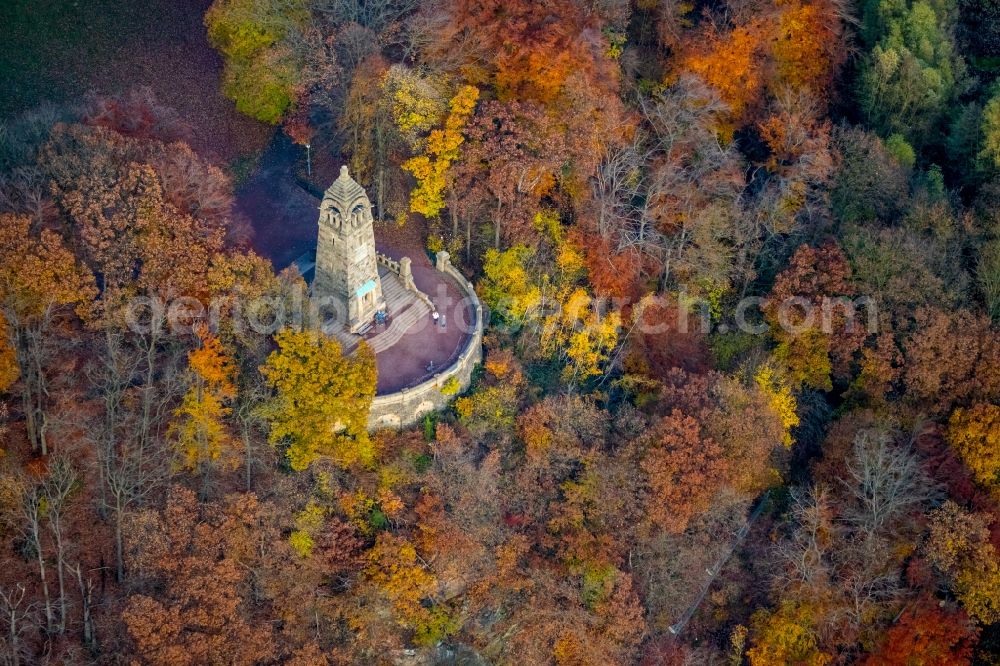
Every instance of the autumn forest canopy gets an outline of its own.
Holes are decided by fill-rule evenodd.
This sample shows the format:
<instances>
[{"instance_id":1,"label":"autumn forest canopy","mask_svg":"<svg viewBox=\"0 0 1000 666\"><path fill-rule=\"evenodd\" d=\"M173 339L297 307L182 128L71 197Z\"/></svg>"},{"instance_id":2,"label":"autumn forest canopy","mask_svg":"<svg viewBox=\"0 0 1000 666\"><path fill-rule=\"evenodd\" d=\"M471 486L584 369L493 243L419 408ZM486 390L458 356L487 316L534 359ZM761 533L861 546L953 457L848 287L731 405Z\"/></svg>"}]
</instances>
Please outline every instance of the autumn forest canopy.
<instances>
[{"instance_id":1,"label":"autumn forest canopy","mask_svg":"<svg viewBox=\"0 0 1000 666\"><path fill-rule=\"evenodd\" d=\"M0 661L4 664L205 664L906 665L1000 665L1000 4L995 0L234 0L66 3L13 1L0 14L12 48L1 57L0 145ZM311 213L301 224L315 245L315 205L343 163L366 190L375 212L375 239L431 262L440 251L472 283L486 313L482 360L467 390L453 381L440 388L447 406L403 428L368 428L378 377L376 352L364 343L352 351L299 313L309 301L300 240L271 219L294 194Z\"/></svg>"}]
</instances>

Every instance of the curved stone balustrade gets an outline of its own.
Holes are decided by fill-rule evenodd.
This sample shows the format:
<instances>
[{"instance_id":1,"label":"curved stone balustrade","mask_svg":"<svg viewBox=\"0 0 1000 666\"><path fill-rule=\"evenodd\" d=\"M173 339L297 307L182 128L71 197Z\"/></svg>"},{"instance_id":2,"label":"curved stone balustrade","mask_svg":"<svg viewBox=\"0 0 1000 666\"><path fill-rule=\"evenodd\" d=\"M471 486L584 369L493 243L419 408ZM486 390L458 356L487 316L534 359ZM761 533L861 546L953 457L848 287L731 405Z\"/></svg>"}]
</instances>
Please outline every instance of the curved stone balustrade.
<instances>
[{"instance_id":1,"label":"curved stone balustrade","mask_svg":"<svg viewBox=\"0 0 1000 666\"><path fill-rule=\"evenodd\" d=\"M415 423L427 413L445 407L450 399L440 391L452 376L458 380L459 391L464 391L470 385L474 368L482 361L482 341L484 325L483 309L472 285L450 262L448 252L437 252L435 267L456 281L463 295L468 301L475 320L472 334L466 342L456 361L430 378L416 385L392 393L375 396L369 415L369 429L396 428Z\"/></svg>"},{"instance_id":2,"label":"curved stone balustrade","mask_svg":"<svg viewBox=\"0 0 1000 666\"><path fill-rule=\"evenodd\" d=\"M417 288L413 280L411 269L410 267L411 261L408 257L403 257L398 261L394 260L390 257L382 253L376 252L376 261L394 273L399 276L405 288L411 291L426 305L430 308L431 312L437 311L434 304L426 294Z\"/></svg>"}]
</instances>

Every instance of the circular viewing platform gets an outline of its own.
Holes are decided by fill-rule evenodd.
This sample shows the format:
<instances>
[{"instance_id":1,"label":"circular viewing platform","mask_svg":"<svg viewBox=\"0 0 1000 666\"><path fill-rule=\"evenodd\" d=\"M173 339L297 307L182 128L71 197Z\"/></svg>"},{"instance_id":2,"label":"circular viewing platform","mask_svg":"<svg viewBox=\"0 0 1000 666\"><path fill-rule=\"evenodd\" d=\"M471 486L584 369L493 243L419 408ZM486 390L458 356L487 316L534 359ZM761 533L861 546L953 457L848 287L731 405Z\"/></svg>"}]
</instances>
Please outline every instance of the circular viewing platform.
<instances>
[{"instance_id":1,"label":"circular viewing platform","mask_svg":"<svg viewBox=\"0 0 1000 666\"><path fill-rule=\"evenodd\" d=\"M377 393L370 410L369 423L370 428L396 428L416 422L425 414L445 406L453 393L468 387L475 367L482 359L483 310L472 284L451 264L448 252L439 252L434 267L427 261L412 264L412 281L420 294L406 287L398 275L385 265L393 260L383 254L379 271L387 304L388 318L384 324L372 324L359 335L351 334L343 324L333 321L323 331L338 338L348 352L364 339L376 353ZM312 269L306 257L295 262L306 277Z\"/></svg>"},{"instance_id":2,"label":"circular viewing platform","mask_svg":"<svg viewBox=\"0 0 1000 666\"><path fill-rule=\"evenodd\" d=\"M439 374L457 360L481 325L477 315L477 300L471 286L451 264L446 253L442 253L440 268L431 264L423 253L411 261L412 281L416 290L409 288L391 265L402 259L380 252L379 273L386 304L387 319L383 322L373 322L358 334L351 334L342 322L331 321L323 327L324 332L337 338L348 353L363 339L376 354L377 374L377 394L382 395L413 387ZM314 262L311 254L305 254L294 262L305 279L311 281Z\"/></svg>"},{"instance_id":3,"label":"circular viewing platform","mask_svg":"<svg viewBox=\"0 0 1000 666\"><path fill-rule=\"evenodd\" d=\"M376 353L377 393L371 409L370 427L399 427L416 421L428 412L445 406L450 398L440 391L454 376L459 390L468 387L474 366L482 360L483 311L470 282L451 264L447 253L440 253L433 264L416 238L390 225L380 224L374 227L379 271L386 303L386 321L367 325L359 336L348 332L345 327L328 326L326 332L338 338L349 352L364 338ZM319 200L298 186L286 171L276 168L258 173L238 195L239 208L251 221L254 231L252 246L279 270L295 264L307 282L313 278L317 242ZM409 272L413 282L406 284L399 264L404 255L410 258ZM448 393L456 388L452 380Z\"/></svg>"}]
</instances>

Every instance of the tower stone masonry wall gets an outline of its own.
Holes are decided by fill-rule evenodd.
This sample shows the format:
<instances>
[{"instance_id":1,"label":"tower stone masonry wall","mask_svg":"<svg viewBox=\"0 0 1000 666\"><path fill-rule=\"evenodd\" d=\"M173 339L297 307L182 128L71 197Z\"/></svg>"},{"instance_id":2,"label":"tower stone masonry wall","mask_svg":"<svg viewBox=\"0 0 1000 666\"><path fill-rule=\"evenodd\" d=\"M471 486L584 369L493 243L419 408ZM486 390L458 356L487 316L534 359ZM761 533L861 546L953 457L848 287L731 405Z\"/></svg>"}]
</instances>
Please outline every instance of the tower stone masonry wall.
<instances>
[{"instance_id":1,"label":"tower stone masonry wall","mask_svg":"<svg viewBox=\"0 0 1000 666\"><path fill-rule=\"evenodd\" d=\"M319 299L330 298L336 300L338 313L344 319L344 323L351 332L357 332L372 322L376 312L386 308L377 266L371 203L362 187L350 177L347 167L343 165L339 176L325 193L319 208L319 226L313 296Z\"/></svg>"}]
</instances>

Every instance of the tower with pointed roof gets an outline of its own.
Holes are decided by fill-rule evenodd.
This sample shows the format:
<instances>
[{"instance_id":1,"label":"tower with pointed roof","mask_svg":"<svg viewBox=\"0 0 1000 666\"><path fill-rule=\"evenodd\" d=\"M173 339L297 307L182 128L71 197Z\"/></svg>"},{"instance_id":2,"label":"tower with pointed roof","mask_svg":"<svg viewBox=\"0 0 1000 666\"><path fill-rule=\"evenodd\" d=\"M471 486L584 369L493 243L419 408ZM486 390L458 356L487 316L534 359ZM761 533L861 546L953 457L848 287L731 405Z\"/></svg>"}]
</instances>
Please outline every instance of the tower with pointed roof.
<instances>
[{"instance_id":1,"label":"tower with pointed roof","mask_svg":"<svg viewBox=\"0 0 1000 666\"><path fill-rule=\"evenodd\" d=\"M358 332L372 322L376 312L386 308L377 267L371 203L364 189L349 175L347 166L342 166L339 176L327 190L320 205L319 226L313 296L319 298L333 298L337 304L338 314L352 333Z\"/></svg>"}]
</instances>

